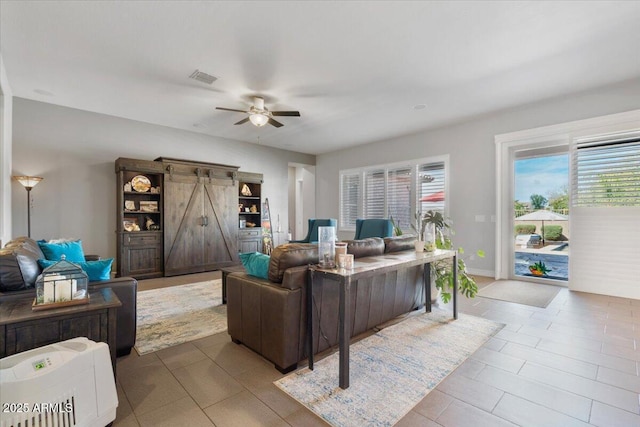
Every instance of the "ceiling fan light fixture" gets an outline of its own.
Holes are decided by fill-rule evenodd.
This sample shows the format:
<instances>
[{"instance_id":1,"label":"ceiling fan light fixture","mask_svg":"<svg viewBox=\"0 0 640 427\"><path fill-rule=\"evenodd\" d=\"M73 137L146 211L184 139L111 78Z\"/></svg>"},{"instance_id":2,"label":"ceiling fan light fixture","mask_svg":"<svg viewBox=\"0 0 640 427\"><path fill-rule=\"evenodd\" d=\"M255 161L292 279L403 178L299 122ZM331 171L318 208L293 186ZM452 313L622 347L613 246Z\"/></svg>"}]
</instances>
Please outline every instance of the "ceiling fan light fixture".
<instances>
[{"instance_id":1,"label":"ceiling fan light fixture","mask_svg":"<svg viewBox=\"0 0 640 427\"><path fill-rule=\"evenodd\" d=\"M249 116L249 120L250 120L252 124L258 127L261 127L268 123L269 119L269 117L264 114L260 113L254 113Z\"/></svg>"}]
</instances>

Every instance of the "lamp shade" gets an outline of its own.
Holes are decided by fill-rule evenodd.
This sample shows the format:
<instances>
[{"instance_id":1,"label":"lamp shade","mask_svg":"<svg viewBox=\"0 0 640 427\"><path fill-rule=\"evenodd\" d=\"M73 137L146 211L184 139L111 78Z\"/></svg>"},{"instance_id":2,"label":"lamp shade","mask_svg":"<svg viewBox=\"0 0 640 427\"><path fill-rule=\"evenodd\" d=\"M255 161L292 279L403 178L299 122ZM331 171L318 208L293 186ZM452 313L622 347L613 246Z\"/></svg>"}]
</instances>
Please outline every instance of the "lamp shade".
<instances>
[{"instance_id":1,"label":"lamp shade","mask_svg":"<svg viewBox=\"0 0 640 427\"><path fill-rule=\"evenodd\" d=\"M251 123L258 127L260 127L264 125L268 122L269 118L265 115L260 113L254 113L249 116Z\"/></svg>"},{"instance_id":2,"label":"lamp shade","mask_svg":"<svg viewBox=\"0 0 640 427\"><path fill-rule=\"evenodd\" d=\"M36 186L39 182L43 180L43 178L41 177L27 176L14 176L13 178L21 183L25 188L30 189Z\"/></svg>"}]
</instances>

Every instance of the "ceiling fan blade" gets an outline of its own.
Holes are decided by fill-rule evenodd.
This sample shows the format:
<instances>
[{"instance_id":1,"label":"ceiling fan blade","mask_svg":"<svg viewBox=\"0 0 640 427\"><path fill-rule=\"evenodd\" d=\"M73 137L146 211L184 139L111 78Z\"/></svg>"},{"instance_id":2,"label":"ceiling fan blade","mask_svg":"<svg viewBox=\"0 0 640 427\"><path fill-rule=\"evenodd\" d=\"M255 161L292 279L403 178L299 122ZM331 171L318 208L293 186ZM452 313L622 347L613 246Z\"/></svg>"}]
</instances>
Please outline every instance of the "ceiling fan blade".
<instances>
[{"instance_id":1,"label":"ceiling fan blade","mask_svg":"<svg viewBox=\"0 0 640 427\"><path fill-rule=\"evenodd\" d=\"M300 115L299 111L273 111L270 113L274 116L293 116L300 117Z\"/></svg>"},{"instance_id":2,"label":"ceiling fan blade","mask_svg":"<svg viewBox=\"0 0 640 427\"><path fill-rule=\"evenodd\" d=\"M246 118L245 118L241 120L234 124L235 125L240 125L245 123L249 121L249 117L248 117Z\"/></svg>"},{"instance_id":3,"label":"ceiling fan blade","mask_svg":"<svg viewBox=\"0 0 640 427\"><path fill-rule=\"evenodd\" d=\"M232 109L220 107L216 107L216 109L221 110L234 112L249 113L246 111L242 110Z\"/></svg>"},{"instance_id":4,"label":"ceiling fan blade","mask_svg":"<svg viewBox=\"0 0 640 427\"><path fill-rule=\"evenodd\" d=\"M283 124L271 118L270 117L268 123L272 125L273 126L278 128L283 126Z\"/></svg>"}]
</instances>

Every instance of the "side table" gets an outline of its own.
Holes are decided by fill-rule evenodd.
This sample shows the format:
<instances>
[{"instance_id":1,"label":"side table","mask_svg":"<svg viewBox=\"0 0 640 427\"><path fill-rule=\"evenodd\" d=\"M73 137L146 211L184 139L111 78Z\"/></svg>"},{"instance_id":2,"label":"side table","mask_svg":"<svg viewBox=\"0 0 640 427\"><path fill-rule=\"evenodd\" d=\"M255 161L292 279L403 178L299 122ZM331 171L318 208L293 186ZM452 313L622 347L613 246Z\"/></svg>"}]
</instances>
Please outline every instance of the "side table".
<instances>
[{"instance_id":1,"label":"side table","mask_svg":"<svg viewBox=\"0 0 640 427\"><path fill-rule=\"evenodd\" d=\"M38 311L32 311L33 298L26 298L5 302L0 307L0 358L2 358L31 349L77 337L86 337L91 340L105 342L109 345L114 374L116 367L116 318L117 310L122 304L110 287L88 292L91 300L88 304Z\"/></svg>"}]
</instances>

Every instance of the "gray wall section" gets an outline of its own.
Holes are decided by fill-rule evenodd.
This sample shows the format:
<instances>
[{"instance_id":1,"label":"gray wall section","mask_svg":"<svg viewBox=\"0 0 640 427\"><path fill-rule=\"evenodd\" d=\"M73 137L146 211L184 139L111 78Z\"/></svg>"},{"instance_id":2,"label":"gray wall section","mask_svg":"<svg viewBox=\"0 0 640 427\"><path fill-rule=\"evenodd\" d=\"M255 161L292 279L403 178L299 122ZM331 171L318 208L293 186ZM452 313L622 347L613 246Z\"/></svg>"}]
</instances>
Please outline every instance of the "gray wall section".
<instances>
[{"instance_id":1,"label":"gray wall section","mask_svg":"<svg viewBox=\"0 0 640 427\"><path fill-rule=\"evenodd\" d=\"M496 190L494 135L628 111L640 108L640 81L636 80L600 89L507 110L473 119L462 123L399 138L377 142L344 150L318 155L316 163L317 176L316 181L317 207L316 216L339 218L339 170L401 161L445 154L450 154L450 181L449 210L456 234L453 242L467 251L464 256L470 269L478 273L493 275L495 263L495 224L491 222L491 216L495 214ZM469 260L470 255L478 249L484 249L487 256L483 259ZM339 238L353 238L353 232L341 232ZM475 222L475 215L486 215L486 222ZM433 104L428 108L438 108Z\"/></svg>"},{"instance_id":2,"label":"gray wall section","mask_svg":"<svg viewBox=\"0 0 640 427\"><path fill-rule=\"evenodd\" d=\"M450 154L450 211L456 232L455 243L465 248L468 255L480 247L486 251L488 257L467 262L472 270L485 273L493 271L495 262L495 235L491 215L495 214L495 154L494 135L626 111L640 108L640 80L512 109L468 120L464 123L321 155L317 157L250 144L22 99L14 97L13 174L42 175L46 180L33 189L32 236L38 238L78 237L83 239L87 252L115 257L115 184L114 161L117 157L152 159L161 156L239 165L241 170L265 174L264 195L269 198L272 215L280 214L282 224L288 224L287 194L282 189L287 187L288 163L316 164L316 218L338 218L338 170L445 154ZM26 194L18 182L12 184L13 236L26 234ZM477 214L486 215L487 222L474 222ZM352 232L339 234L341 238L353 238Z\"/></svg>"},{"instance_id":3,"label":"gray wall section","mask_svg":"<svg viewBox=\"0 0 640 427\"><path fill-rule=\"evenodd\" d=\"M273 219L279 214L282 224L288 224L287 193L281 190L288 187L288 162L315 165L315 156L287 151L180 130L18 98L14 98L13 174L41 175L45 179L33 189L33 203L31 226L33 238L81 238L86 252L98 254L104 257L116 257L116 179L114 161L119 157L124 157L151 160L161 156L239 166L241 171L264 173L263 197L268 197ZM26 190L16 181L12 186L13 236L26 235Z\"/></svg>"}]
</instances>

